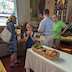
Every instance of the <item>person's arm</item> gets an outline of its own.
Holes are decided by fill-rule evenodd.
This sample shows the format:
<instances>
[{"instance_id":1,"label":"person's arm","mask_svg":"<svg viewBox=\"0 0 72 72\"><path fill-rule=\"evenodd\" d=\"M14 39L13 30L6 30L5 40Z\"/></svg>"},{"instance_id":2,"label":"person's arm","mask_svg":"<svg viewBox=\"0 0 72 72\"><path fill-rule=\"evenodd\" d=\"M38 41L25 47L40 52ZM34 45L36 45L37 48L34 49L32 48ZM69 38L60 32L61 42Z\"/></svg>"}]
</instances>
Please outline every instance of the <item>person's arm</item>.
<instances>
[{"instance_id":1,"label":"person's arm","mask_svg":"<svg viewBox=\"0 0 72 72\"><path fill-rule=\"evenodd\" d=\"M44 28L45 30L44 25L44 21L42 20L39 25L38 32L42 33L43 31L44 33Z\"/></svg>"},{"instance_id":2,"label":"person's arm","mask_svg":"<svg viewBox=\"0 0 72 72\"><path fill-rule=\"evenodd\" d=\"M13 29L13 25L12 22L8 22L7 24L7 28L12 34Z\"/></svg>"},{"instance_id":3,"label":"person's arm","mask_svg":"<svg viewBox=\"0 0 72 72\"><path fill-rule=\"evenodd\" d=\"M29 36L31 37L34 42L35 40L34 32L31 32Z\"/></svg>"},{"instance_id":4,"label":"person's arm","mask_svg":"<svg viewBox=\"0 0 72 72\"><path fill-rule=\"evenodd\" d=\"M31 37L34 42L35 40L35 39L32 35Z\"/></svg>"}]
</instances>

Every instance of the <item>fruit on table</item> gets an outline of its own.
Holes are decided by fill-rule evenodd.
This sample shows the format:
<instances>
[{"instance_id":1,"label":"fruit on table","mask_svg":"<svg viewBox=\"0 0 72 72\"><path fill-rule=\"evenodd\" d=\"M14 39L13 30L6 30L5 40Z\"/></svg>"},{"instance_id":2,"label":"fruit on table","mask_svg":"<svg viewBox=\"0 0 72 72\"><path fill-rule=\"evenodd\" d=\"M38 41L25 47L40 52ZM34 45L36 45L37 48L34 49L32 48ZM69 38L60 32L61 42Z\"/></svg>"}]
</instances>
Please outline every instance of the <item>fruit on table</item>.
<instances>
[{"instance_id":1,"label":"fruit on table","mask_svg":"<svg viewBox=\"0 0 72 72\"><path fill-rule=\"evenodd\" d=\"M41 55L48 59L53 60L57 60L59 58L60 54L57 50L47 49L42 47L42 45L38 43L38 44L33 45L32 50Z\"/></svg>"},{"instance_id":2,"label":"fruit on table","mask_svg":"<svg viewBox=\"0 0 72 72\"><path fill-rule=\"evenodd\" d=\"M59 52L58 52L55 50L48 50L48 53L47 54L50 59L57 59L59 56L60 55Z\"/></svg>"}]
</instances>

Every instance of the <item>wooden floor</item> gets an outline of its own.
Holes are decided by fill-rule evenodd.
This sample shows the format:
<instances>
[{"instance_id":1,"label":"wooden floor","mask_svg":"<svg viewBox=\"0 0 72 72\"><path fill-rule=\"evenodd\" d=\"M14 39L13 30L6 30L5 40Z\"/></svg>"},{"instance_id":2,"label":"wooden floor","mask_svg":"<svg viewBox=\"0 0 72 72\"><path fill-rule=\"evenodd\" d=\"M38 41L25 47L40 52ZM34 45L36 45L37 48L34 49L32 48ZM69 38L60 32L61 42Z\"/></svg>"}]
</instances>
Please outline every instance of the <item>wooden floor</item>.
<instances>
[{"instance_id":1,"label":"wooden floor","mask_svg":"<svg viewBox=\"0 0 72 72\"><path fill-rule=\"evenodd\" d=\"M24 67L23 61L23 57L22 56L19 60L20 63L15 66L14 68L10 68L9 66L10 62L10 60L9 56L5 56L7 57L4 57L1 59L7 71L8 72L25 72Z\"/></svg>"}]
</instances>

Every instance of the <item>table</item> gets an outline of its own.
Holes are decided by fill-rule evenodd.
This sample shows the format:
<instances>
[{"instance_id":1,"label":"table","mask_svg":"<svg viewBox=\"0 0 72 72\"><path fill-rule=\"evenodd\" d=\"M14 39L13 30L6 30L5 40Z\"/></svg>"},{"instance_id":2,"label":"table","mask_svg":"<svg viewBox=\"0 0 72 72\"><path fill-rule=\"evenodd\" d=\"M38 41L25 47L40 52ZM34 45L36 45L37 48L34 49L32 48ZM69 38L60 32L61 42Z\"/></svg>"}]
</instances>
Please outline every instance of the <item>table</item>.
<instances>
[{"instance_id":1,"label":"table","mask_svg":"<svg viewBox=\"0 0 72 72\"><path fill-rule=\"evenodd\" d=\"M72 42L72 36L69 36L65 37L61 36L61 40L65 41L69 41Z\"/></svg>"},{"instance_id":2,"label":"table","mask_svg":"<svg viewBox=\"0 0 72 72\"><path fill-rule=\"evenodd\" d=\"M4 67L1 61L0 62L0 72L7 72Z\"/></svg>"},{"instance_id":3,"label":"table","mask_svg":"<svg viewBox=\"0 0 72 72\"><path fill-rule=\"evenodd\" d=\"M33 51L31 50L33 49L29 49L27 50L26 63L25 64L26 72L30 72L29 68L30 70L30 68L35 72L72 72L72 55L59 51L60 53L60 59L57 61L53 61L49 60L38 54ZM48 48L50 47L43 46L43 47Z\"/></svg>"}]
</instances>

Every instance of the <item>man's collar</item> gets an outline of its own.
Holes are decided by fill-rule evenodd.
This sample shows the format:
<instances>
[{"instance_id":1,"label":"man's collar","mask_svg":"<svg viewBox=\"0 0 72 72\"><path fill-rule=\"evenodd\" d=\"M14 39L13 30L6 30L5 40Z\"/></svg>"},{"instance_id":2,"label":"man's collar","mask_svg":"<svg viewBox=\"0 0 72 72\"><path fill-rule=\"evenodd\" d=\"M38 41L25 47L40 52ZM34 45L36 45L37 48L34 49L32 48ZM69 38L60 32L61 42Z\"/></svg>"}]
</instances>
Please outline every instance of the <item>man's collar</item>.
<instances>
[{"instance_id":1,"label":"man's collar","mask_svg":"<svg viewBox=\"0 0 72 72\"><path fill-rule=\"evenodd\" d=\"M45 19L49 17L48 16L44 16Z\"/></svg>"}]
</instances>

